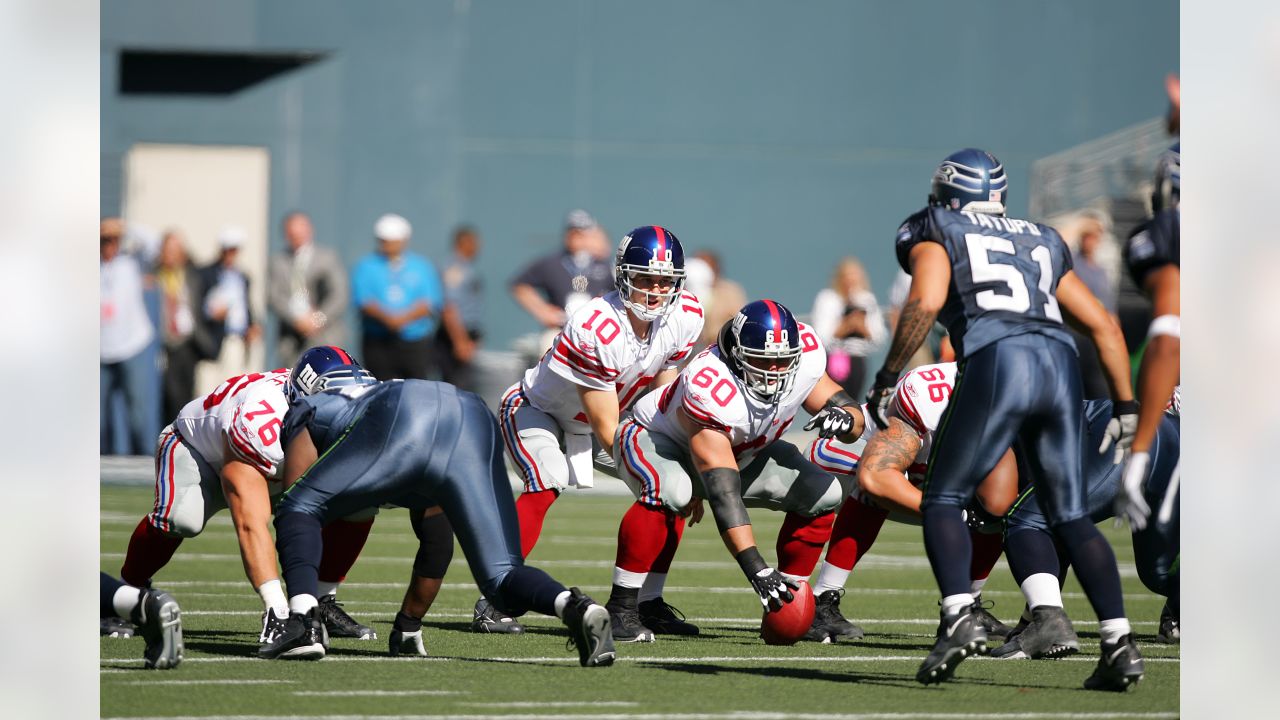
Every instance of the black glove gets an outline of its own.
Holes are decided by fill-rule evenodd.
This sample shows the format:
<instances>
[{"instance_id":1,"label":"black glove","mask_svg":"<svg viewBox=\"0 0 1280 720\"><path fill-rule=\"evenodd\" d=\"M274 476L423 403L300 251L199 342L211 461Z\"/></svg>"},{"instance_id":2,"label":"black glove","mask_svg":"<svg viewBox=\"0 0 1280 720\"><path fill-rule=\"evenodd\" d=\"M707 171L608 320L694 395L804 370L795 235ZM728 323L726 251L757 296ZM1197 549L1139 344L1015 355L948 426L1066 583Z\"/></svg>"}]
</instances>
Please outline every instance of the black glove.
<instances>
[{"instance_id":1,"label":"black glove","mask_svg":"<svg viewBox=\"0 0 1280 720\"><path fill-rule=\"evenodd\" d=\"M818 427L818 434L820 438L832 438L847 434L853 429L854 419L851 413L841 407L824 407L802 428L807 431Z\"/></svg>"},{"instance_id":2,"label":"black glove","mask_svg":"<svg viewBox=\"0 0 1280 720\"><path fill-rule=\"evenodd\" d=\"M979 502L973 501L964 510L965 521L970 530L983 534L997 534L1003 532L1003 519L988 512Z\"/></svg>"},{"instance_id":3,"label":"black glove","mask_svg":"<svg viewBox=\"0 0 1280 720\"><path fill-rule=\"evenodd\" d=\"M767 566L755 547L751 547L739 553L736 558L743 570L765 609L769 611L776 611L786 603L794 600L794 595L790 590L799 588L799 584L795 581L785 577L775 569Z\"/></svg>"},{"instance_id":4,"label":"black glove","mask_svg":"<svg viewBox=\"0 0 1280 720\"><path fill-rule=\"evenodd\" d=\"M868 392L866 398L866 404L873 420L879 429L886 429L888 425L888 413L889 407L897 381L897 374L882 368L875 376L874 384Z\"/></svg>"}]
</instances>

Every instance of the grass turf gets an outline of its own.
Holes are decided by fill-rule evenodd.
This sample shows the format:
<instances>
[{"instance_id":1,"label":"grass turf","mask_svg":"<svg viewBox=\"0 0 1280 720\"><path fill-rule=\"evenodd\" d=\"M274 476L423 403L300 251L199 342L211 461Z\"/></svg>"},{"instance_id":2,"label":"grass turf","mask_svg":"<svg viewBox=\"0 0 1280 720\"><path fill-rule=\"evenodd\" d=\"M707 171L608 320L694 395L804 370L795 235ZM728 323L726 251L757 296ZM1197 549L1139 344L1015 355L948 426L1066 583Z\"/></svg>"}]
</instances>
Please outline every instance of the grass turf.
<instances>
[{"instance_id":1,"label":"grass turf","mask_svg":"<svg viewBox=\"0 0 1280 720\"><path fill-rule=\"evenodd\" d=\"M856 643L767 647L757 637L759 605L709 523L688 529L668 581L665 598L703 628L699 638L660 638L655 644L621 645L613 668L581 669L557 619L526 615L527 635L516 637L475 635L467 631L477 592L458 550L440 597L423 627L431 659L389 658L385 646L417 545L403 510L383 510L364 551L338 596L349 612L380 634L376 641L334 640L328 658L314 663L263 661L254 657L261 604L245 580L228 515L216 516L200 537L186 541L154 582L174 594L182 606L187 660L169 673L141 670L142 640L102 638L100 692L102 717L317 716L610 717L766 718L845 717L932 718L1177 717L1180 649L1152 642L1163 600L1144 590L1133 571L1132 550L1125 533L1104 525L1121 563L1127 609L1147 662L1145 681L1125 695L1081 690L1098 657L1097 622L1073 578L1066 587L1066 607L1082 640L1082 654L1062 661L999 661L981 657L964 662L952 683L924 688L913 680L915 669L931 646L937 620L936 591L917 527L887 524L876 545L852 575L841 609L868 632ZM554 506L531 560L567 585L578 585L602 603L608 595L618 522L630 500L570 491ZM102 486L101 568L117 575L131 530L153 502L149 488ZM1021 608L1021 597L1002 561L984 591L998 617L1012 624ZM768 559L782 515L754 510L756 535Z\"/></svg>"}]
</instances>

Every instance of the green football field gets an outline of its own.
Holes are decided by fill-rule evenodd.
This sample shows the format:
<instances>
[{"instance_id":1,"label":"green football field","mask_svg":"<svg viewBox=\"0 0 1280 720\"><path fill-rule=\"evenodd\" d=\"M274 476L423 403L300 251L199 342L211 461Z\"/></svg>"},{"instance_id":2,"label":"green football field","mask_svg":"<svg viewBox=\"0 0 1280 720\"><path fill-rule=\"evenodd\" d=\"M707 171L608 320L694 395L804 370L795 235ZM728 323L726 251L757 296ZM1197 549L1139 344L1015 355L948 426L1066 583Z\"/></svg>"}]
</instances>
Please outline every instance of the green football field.
<instances>
[{"instance_id":1,"label":"green football field","mask_svg":"<svg viewBox=\"0 0 1280 720\"><path fill-rule=\"evenodd\" d=\"M931 646L937 621L937 595L917 527L889 524L852 576L841 608L868 633L859 643L767 647L757 637L760 606L717 536L712 521L687 530L668 581L666 598L702 627L701 637L619 647L617 663L611 668L581 669L557 619L527 615L525 636L483 636L467 632L477 591L458 551L442 592L424 627L431 658L389 658L385 646L417 545L403 510L383 510L362 556L338 594L349 613L378 630L378 641L334 640L328 656L320 662L262 661L254 656L262 606L244 577L228 515L218 515L200 537L185 542L155 585L172 591L184 610L185 662L168 673L141 669L142 639L101 639L101 716L106 717L270 717L445 716L475 718L741 718L745 720L811 718L1161 718L1179 715L1179 649L1152 642L1163 600L1146 591L1136 577L1128 535L1105 524L1121 564L1127 609L1146 659L1146 680L1126 694L1095 693L1080 689L1097 660L1098 636L1093 614L1074 579L1066 587L1066 606L1082 639L1082 654L1060 661L1000 661L981 657L964 662L952 683L924 688L913 680L915 668ZM602 603L608 595L618 522L630 499L570 491L553 508L531 560L567 585L578 585ZM150 488L103 486L101 498L101 568L117 575L132 528L153 502ZM1012 623L1023 603L1003 561L983 592L998 617ZM756 535L769 559L781 514L755 510Z\"/></svg>"}]
</instances>

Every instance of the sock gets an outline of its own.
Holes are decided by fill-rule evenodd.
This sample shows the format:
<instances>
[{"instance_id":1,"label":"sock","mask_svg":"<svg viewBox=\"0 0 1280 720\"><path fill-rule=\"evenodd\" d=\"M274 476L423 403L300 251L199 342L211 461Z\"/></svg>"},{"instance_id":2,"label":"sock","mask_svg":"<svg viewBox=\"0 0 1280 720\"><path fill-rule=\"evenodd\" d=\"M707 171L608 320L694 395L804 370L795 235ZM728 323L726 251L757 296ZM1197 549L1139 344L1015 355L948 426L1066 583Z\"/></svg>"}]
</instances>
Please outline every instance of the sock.
<instances>
[{"instance_id":1,"label":"sock","mask_svg":"<svg viewBox=\"0 0 1280 720\"><path fill-rule=\"evenodd\" d=\"M571 595L570 591L566 590L556 596L554 603L554 611L556 616L563 619L565 607L566 607Z\"/></svg>"},{"instance_id":2,"label":"sock","mask_svg":"<svg viewBox=\"0 0 1280 720\"><path fill-rule=\"evenodd\" d=\"M313 595L305 593L293 596L289 600L288 605L290 613L297 613L304 614L318 606L318 599Z\"/></svg>"},{"instance_id":3,"label":"sock","mask_svg":"<svg viewBox=\"0 0 1280 720\"><path fill-rule=\"evenodd\" d=\"M525 492L520 495L516 502L517 515L519 520L522 556L527 558L538 541L544 523L545 517L550 507L558 497L558 492L554 490Z\"/></svg>"},{"instance_id":4,"label":"sock","mask_svg":"<svg viewBox=\"0 0 1280 720\"><path fill-rule=\"evenodd\" d=\"M333 521L322 529L323 550L318 570L318 579L332 585L335 591L338 584L342 582L356 561L367 540L374 522L374 517L366 520L352 521L340 519ZM332 592L326 592L322 589L320 594L335 594Z\"/></svg>"},{"instance_id":5,"label":"sock","mask_svg":"<svg viewBox=\"0 0 1280 720\"><path fill-rule=\"evenodd\" d=\"M964 608L973 604L974 600L973 596L968 593L960 593L943 597L941 603L943 615L948 617L952 617Z\"/></svg>"},{"instance_id":6,"label":"sock","mask_svg":"<svg viewBox=\"0 0 1280 720\"><path fill-rule=\"evenodd\" d=\"M1006 539L1006 556L1015 581L1020 585L1028 578L1037 574L1047 574L1056 577L1062 572L1057 548L1052 535L1048 532L1033 528L1018 527L1010 530Z\"/></svg>"},{"instance_id":7,"label":"sock","mask_svg":"<svg viewBox=\"0 0 1280 720\"><path fill-rule=\"evenodd\" d=\"M834 567L850 571L873 544L887 516L887 511L869 506L853 498L847 498L835 517L830 544L825 561ZM844 583L843 578L840 583L841 588Z\"/></svg>"},{"instance_id":8,"label":"sock","mask_svg":"<svg viewBox=\"0 0 1280 720\"><path fill-rule=\"evenodd\" d=\"M685 526L685 519L677 514L663 512L666 523L666 534L662 550L652 564L651 572L660 573L665 576L669 570L682 537Z\"/></svg>"},{"instance_id":9,"label":"sock","mask_svg":"<svg viewBox=\"0 0 1280 720\"><path fill-rule=\"evenodd\" d=\"M126 619L130 618L131 613L140 604L142 593L138 588L127 585L124 585L115 590L112 600L112 606L118 616Z\"/></svg>"},{"instance_id":10,"label":"sock","mask_svg":"<svg viewBox=\"0 0 1280 720\"><path fill-rule=\"evenodd\" d=\"M613 583L614 587L620 587L635 590L639 593L640 589L644 586L648 573L639 573L631 572L615 566L613 573Z\"/></svg>"},{"instance_id":11,"label":"sock","mask_svg":"<svg viewBox=\"0 0 1280 720\"><path fill-rule=\"evenodd\" d=\"M851 570L840 568L828 561L823 561L814 590L815 595L820 595L825 592L842 589L844 587Z\"/></svg>"},{"instance_id":12,"label":"sock","mask_svg":"<svg viewBox=\"0 0 1280 720\"><path fill-rule=\"evenodd\" d=\"M291 598L301 595L308 595L314 600L318 593L318 564L323 551L321 526L318 518L303 512L290 512L277 515L274 521L279 559L283 577Z\"/></svg>"},{"instance_id":13,"label":"sock","mask_svg":"<svg viewBox=\"0 0 1280 720\"><path fill-rule=\"evenodd\" d=\"M970 584L969 574L972 552L968 529L963 519L961 508L953 505L931 504L923 506L923 532L926 552L943 598L962 595L972 599L968 592Z\"/></svg>"},{"instance_id":14,"label":"sock","mask_svg":"<svg viewBox=\"0 0 1280 720\"><path fill-rule=\"evenodd\" d=\"M100 571L100 617L104 618L118 615L114 605L114 597L116 593L120 588L126 586L121 581L105 573Z\"/></svg>"},{"instance_id":15,"label":"sock","mask_svg":"<svg viewBox=\"0 0 1280 720\"><path fill-rule=\"evenodd\" d=\"M284 618L288 617L288 601L284 593L280 580L276 578L265 582L258 587L257 591L264 604L264 609L273 609L278 617Z\"/></svg>"},{"instance_id":16,"label":"sock","mask_svg":"<svg viewBox=\"0 0 1280 720\"><path fill-rule=\"evenodd\" d=\"M1084 590L1099 620L1125 617L1121 584L1113 550L1089 518L1085 517L1058 525L1054 529L1065 545L1077 578Z\"/></svg>"},{"instance_id":17,"label":"sock","mask_svg":"<svg viewBox=\"0 0 1280 720\"><path fill-rule=\"evenodd\" d=\"M1036 573L1026 578L1020 585L1028 606L1032 609L1041 606L1063 607L1062 599L1057 576L1046 573Z\"/></svg>"},{"instance_id":18,"label":"sock","mask_svg":"<svg viewBox=\"0 0 1280 720\"><path fill-rule=\"evenodd\" d=\"M639 587L631 588L619 585L615 583L612 588L611 594L606 606L612 609L637 609Z\"/></svg>"},{"instance_id":19,"label":"sock","mask_svg":"<svg viewBox=\"0 0 1280 720\"><path fill-rule=\"evenodd\" d=\"M402 612L398 612L393 623L393 629L405 633L410 633L420 631L422 626L421 618L417 618Z\"/></svg>"},{"instance_id":20,"label":"sock","mask_svg":"<svg viewBox=\"0 0 1280 720\"><path fill-rule=\"evenodd\" d=\"M143 517L135 528L129 542L125 560L121 570L121 577L126 583L139 587L146 586L154 575L167 564L182 541L181 537L169 536L150 523L149 517Z\"/></svg>"},{"instance_id":21,"label":"sock","mask_svg":"<svg viewBox=\"0 0 1280 720\"><path fill-rule=\"evenodd\" d=\"M668 573L664 572L649 572L645 578L639 592L639 601L644 602L656 599L661 598L663 593ZM617 583L619 578L619 569L615 567L615 583Z\"/></svg>"},{"instance_id":22,"label":"sock","mask_svg":"<svg viewBox=\"0 0 1280 720\"><path fill-rule=\"evenodd\" d=\"M983 585L997 562L1003 553L1004 540L1001 534L986 534L970 531L970 535L973 551L970 568L971 592L976 595L980 592Z\"/></svg>"},{"instance_id":23,"label":"sock","mask_svg":"<svg viewBox=\"0 0 1280 720\"><path fill-rule=\"evenodd\" d=\"M340 583L338 582L331 582L320 580L318 583L318 597L335 596ZM323 560L321 565L323 568Z\"/></svg>"},{"instance_id":24,"label":"sock","mask_svg":"<svg viewBox=\"0 0 1280 720\"><path fill-rule=\"evenodd\" d=\"M662 554L668 542L670 516L675 514L660 508L651 507L638 502L632 504L622 519L619 526L615 578L618 570L640 575L649 573L657 560ZM633 587L640 588L643 583L643 577Z\"/></svg>"},{"instance_id":25,"label":"sock","mask_svg":"<svg viewBox=\"0 0 1280 720\"><path fill-rule=\"evenodd\" d=\"M814 517L807 517L794 512L788 512L778 534L776 545L779 572L796 580L807 580L821 556L822 550L832 535L835 513L828 513Z\"/></svg>"},{"instance_id":26,"label":"sock","mask_svg":"<svg viewBox=\"0 0 1280 720\"><path fill-rule=\"evenodd\" d=\"M507 573L498 587L498 591L493 597L494 607L514 618L518 617L529 611L551 616L557 615L556 601L563 593L567 592L567 588L540 569L527 565L519 565Z\"/></svg>"},{"instance_id":27,"label":"sock","mask_svg":"<svg viewBox=\"0 0 1280 720\"><path fill-rule=\"evenodd\" d=\"M1131 633L1131 627L1129 621L1124 617L1111 619L1101 620L1099 627L1099 632L1102 642L1108 644L1114 644L1121 638Z\"/></svg>"},{"instance_id":28,"label":"sock","mask_svg":"<svg viewBox=\"0 0 1280 720\"><path fill-rule=\"evenodd\" d=\"M980 599L981 592L986 583L987 577L971 579L970 588L970 594L974 596L975 600Z\"/></svg>"}]
</instances>

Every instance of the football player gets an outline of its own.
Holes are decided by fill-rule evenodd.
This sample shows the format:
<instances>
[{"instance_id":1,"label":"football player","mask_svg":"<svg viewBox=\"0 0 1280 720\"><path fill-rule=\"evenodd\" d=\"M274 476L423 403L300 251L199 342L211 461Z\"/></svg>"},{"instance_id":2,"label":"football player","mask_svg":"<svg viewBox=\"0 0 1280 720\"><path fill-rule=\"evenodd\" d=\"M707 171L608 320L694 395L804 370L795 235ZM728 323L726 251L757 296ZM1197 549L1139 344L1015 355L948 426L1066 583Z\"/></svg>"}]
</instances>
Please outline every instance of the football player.
<instances>
[{"instance_id":1,"label":"football player","mask_svg":"<svg viewBox=\"0 0 1280 720\"><path fill-rule=\"evenodd\" d=\"M1060 589L1067 569L1060 559L1044 508L1034 485L1027 482L1026 469L1020 462L1023 490L1005 521L1007 537L1006 544L1009 565L1026 598L1027 608L1015 632L991 655L1004 658L1059 658L1079 652L1078 640L1063 607ZM1179 605L1179 518L1176 502L1170 518L1139 527L1131 526L1135 560L1140 579L1149 590L1167 598L1155 639L1163 643L1180 642ZM1180 454L1180 412L1174 391L1174 400L1161 415L1155 438L1150 445L1150 473L1143 489L1148 502L1159 503L1177 474ZM1084 467L1088 493L1087 504L1090 521L1096 523L1115 516L1115 502L1125 494L1122 479L1122 468L1096 453L1086 452ZM1088 426L1086 447L1094 447L1104 436L1112 410L1110 400L1087 400L1084 412Z\"/></svg>"},{"instance_id":2,"label":"football player","mask_svg":"<svg viewBox=\"0 0 1280 720\"><path fill-rule=\"evenodd\" d=\"M247 578L265 605L261 639L278 630L288 615L287 602L278 576L274 544L269 527L273 497L281 492L280 473L283 453L279 437L287 405L284 390L290 371L282 369L231 377L209 393L189 402L157 439L155 502L153 510L138 523L131 537L120 576L133 586L149 587L152 576L167 564L183 540L200 534L212 516L223 509L230 509ZM326 528L325 557L320 570L325 581L322 610L327 632L334 637L374 639L374 630L355 621L336 601L337 588L363 547L373 521L375 509L365 509Z\"/></svg>"},{"instance_id":3,"label":"football player","mask_svg":"<svg viewBox=\"0 0 1280 720\"><path fill-rule=\"evenodd\" d=\"M899 374L939 315L947 327L959 363L953 398L936 432L921 504L926 550L943 598L936 644L918 670L916 679L925 684L948 680L966 655L986 651L987 634L976 616L968 571L972 548L963 512L977 486L1016 441L1022 444L1032 480L1041 489L1055 534L1062 540L1100 621L1101 660L1084 685L1089 689L1123 689L1142 678L1142 660L1124 612L1120 580L1112 549L1087 516L1081 458L1083 397L1075 345L1063 323L1064 308L1094 340L1115 403L1101 451L1112 451L1117 464L1129 446L1138 417L1128 373L1127 351L1119 326L1071 269L1071 257L1058 232L1045 225L1004 216L1008 185L1002 165L990 153L968 148L948 156L935 171L928 206L909 217L898 230L896 246L899 263L913 278L891 347L866 400L876 425L887 428L887 409Z\"/></svg>"},{"instance_id":4,"label":"football player","mask_svg":"<svg viewBox=\"0 0 1280 720\"><path fill-rule=\"evenodd\" d=\"M524 490L515 504L520 517L521 551L526 558L535 546L550 506L567 486L589 487L592 480L592 435L606 458L611 457L618 420L645 392L674 378L676 365L688 357L703 327L703 309L697 297L684 291L685 263L682 245L674 234L659 226L641 226L631 231L620 243L614 259L615 291L589 301L573 312L543 358L503 395L498 415L507 454L524 479ZM641 612L647 623L647 639L653 631L677 634L697 634L697 627L683 621L661 597L670 555L660 558L645 587L640 590ZM518 632L523 628L494 614L482 599L476 604L473 629L479 632ZM651 528L657 542L684 529L681 520ZM623 538L618 555L623 558L632 540ZM615 622L615 633L624 628Z\"/></svg>"},{"instance_id":5,"label":"football player","mask_svg":"<svg viewBox=\"0 0 1280 720\"><path fill-rule=\"evenodd\" d=\"M771 299L749 303L720 330L717 343L695 356L670 385L639 400L633 416L620 423L613 448L621 476L638 498L621 522L619 561L608 606L615 623L624 626L614 637L651 639L636 614L636 594L659 559L674 552L685 512L695 521L701 516L701 499L707 500L722 538L766 608L775 609L794 598L791 590L813 570L829 535L836 508L852 486L852 478L837 478L803 457L793 444L779 440L802 407L814 416L805 429L820 427L822 436L840 436L851 442L861 435L865 423L857 404L825 373L826 353L813 330L797 321L787 308ZM756 547L747 505L785 511L787 516L778 538L779 570L769 567Z\"/></svg>"},{"instance_id":6,"label":"football player","mask_svg":"<svg viewBox=\"0 0 1280 720\"><path fill-rule=\"evenodd\" d=\"M889 428L878 431L870 420L862 438L851 444L832 438L816 438L806 451L809 459L830 472L857 477L859 483L838 511L828 551L815 585L816 606L813 625L806 639L822 642L861 638L864 632L845 618L838 607L848 578L856 564L870 548L891 511L897 520L919 523L922 482L937 427L949 401L957 368L954 362L917 367L903 376L897 385L888 412ZM981 600L981 589L1002 552L1002 539L995 522L1013 503L1017 495L1017 473L1012 453L1007 453L978 487L976 500L966 508L974 550L970 568L970 590L978 607L973 611L990 636L1007 636L1012 629L998 620ZM983 519L992 527L982 527Z\"/></svg>"},{"instance_id":7,"label":"football player","mask_svg":"<svg viewBox=\"0 0 1280 720\"><path fill-rule=\"evenodd\" d=\"M258 648L263 658L321 659L326 654L317 598L317 566L321 552L321 529L328 521L359 509L389 503L409 508L416 513L438 506L451 525L478 585L489 604L514 617L529 610L563 618L583 666L608 666L615 659L608 612L574 587L571 591L540 570L524 564L520 553L518 521L500 449L498 422L479 396L444 383L418 380L378 381L348 356L319 357L309 350L290 376L290 407L283 426L285 493L276 510L275 524L278 549L289 595L290 616L283 631ZM431 552L426 540L420 542L419 558ZM398 615L396 629L405 633L421 629L403 626Z\"/></svg>"},{"instance_id":8,"label":"football player","mask_svg":"<svg viewBox=\"0 0 1280 720\"><path fill-rule=\"evenodd\" d=\"M134 587L100 572L100 618L128 618L129 622L138 626L145 640L144 663L147 669L173 669L182 661L184 650L179 606L172 596L161 590Z\"/></svg>"},{"instance_id":9,"label":"football player","mask_svg":"<svg viewBox=\"0 0 1280 720\"><path fill-rule=\"evenodd\" d=\"M1138 395L1142 405L1133 444L1133 452L1126 465L1124 477L1124 493L1117 497L1118 513L1138 529L1145 526L1151 510L1146 501L1144 486L1151 461L1150 448L1162 421L1159 409L1170 395L1180 377L1180 145L1176 143L1161 158L1157 168L1152 203L1154 215L1136 228L1126 244L1124 258L1132 279L1153 302L1153 315L1138 377ZM1162 522L1166 522L1177 493L1177 482L1170 487L1167 498L1161 498Z\"/></svg>"}]
</instances>

